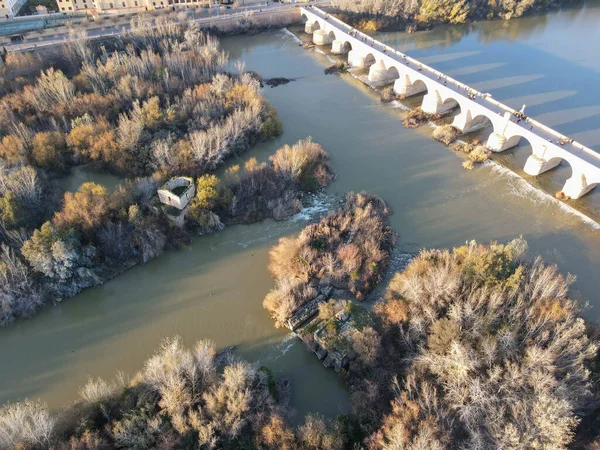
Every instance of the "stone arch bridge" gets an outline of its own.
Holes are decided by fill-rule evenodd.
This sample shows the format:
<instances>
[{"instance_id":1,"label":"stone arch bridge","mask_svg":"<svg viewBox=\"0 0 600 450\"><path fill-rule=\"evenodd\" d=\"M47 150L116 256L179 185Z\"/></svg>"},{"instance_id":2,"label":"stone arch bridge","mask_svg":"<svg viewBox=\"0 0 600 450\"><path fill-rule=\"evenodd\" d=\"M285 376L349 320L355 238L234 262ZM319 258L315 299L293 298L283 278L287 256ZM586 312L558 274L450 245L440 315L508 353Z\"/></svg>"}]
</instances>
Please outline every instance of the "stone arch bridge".
<instances>
[{"instance_id":1,"label":"stone arch bridge","mask_svg":"<svg viewBox=\"0 0 600 450\"><path fill-rule=\"evenodd\" d=\"M493 130L486 144L491 151L500 152L515 146L523 139L530 143L532 150L523 170L528 174L535 176L554 168L564 160L571 166L572 174L563 187L564 194L573 199L580 198L600 183L600 155L589 148L530 118L521 120L515 110L495 100L488 94L483 94L456 80L362 33L316 7L301 8L302 17L305 21L305 32L313 34L313 42L317 45L332 45L332 53L348 55L350 67L369 68L368 80L375 84L393 84L396 93L405 97L425 93L421 107L425 112L442 114L460 106L460 112L451 124L465 134L483 128L491 122Z\"/></svg>"}]
</instances>

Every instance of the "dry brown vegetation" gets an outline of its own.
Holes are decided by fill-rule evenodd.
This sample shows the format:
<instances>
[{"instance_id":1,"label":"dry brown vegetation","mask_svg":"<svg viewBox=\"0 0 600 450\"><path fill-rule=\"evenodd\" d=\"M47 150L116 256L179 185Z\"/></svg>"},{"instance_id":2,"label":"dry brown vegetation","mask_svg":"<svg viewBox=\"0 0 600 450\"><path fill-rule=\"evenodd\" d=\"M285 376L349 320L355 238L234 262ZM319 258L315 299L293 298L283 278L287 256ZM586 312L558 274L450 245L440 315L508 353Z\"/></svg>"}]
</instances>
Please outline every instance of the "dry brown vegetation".
<instances>
[{"instance_id":1,"label":"dry brown vegetation","mask_svg":"<svg viewBox=\"0 0 600 450\"><path fill-rule=\"evenodd\" d=\"M190 238L185 231L176 230L152 208L151 201L157 187L171 175L201 176L217 168L227 157L248 150L253 143L281 134L282 128L275 112L261 95L259 82L241 66L236 74L225 73L227 59L217 39L202 32L195 22L179 23L159 18L153 27L142 18L119 38L98 41L78 38L49 52L7 55L5 66L0 69L0 259L0 276L5 282L0 287L0 326L11 322L14 318L33 314L40 305L53 296L68 297L138 262L147 262L169 247L177 247ZM219 212L244 223L267 217L284 218L299 208L300 190L314 190L329 182L331 175L325 152L310 142L280 158L280 165L288 162L297 173L256 165L230 186L227 202ZM81 163L132 177L112 194L99 185L85 184L77 192L64 195L56 183L47 182ZM221 223L215 214L200 214L201 229L218 229Z\"/></svg>"},{"instance_id":2,"label":"dry brown vegetation","mask_svg":"<svg viewBox=\"0 0 600 450\"><path fill-rule=\"evenodd\" d=\"M305 227L297 237L284 237L270 252L269 270L276 280L276 288L267 295L263 304L276 322L277 326L281 326L296 310L316 296L319 283L327 283L341 289L345 289L361 299L379 283L387 267L395 237L389 226L388 217L390 212L384 201L373 195L365 193L355 194L347 194L344 206L340 209L331 213L317 223Z\"/></svg>"},{"instance_id":3,"label":"dry brown vegetation","mask_svg":"<svg viewBox=\"0 0 600 450\"><path fill-rule=\"evenodd\" d=\"M466 153L468 159L461 164L467 170L472 170L476 164L480 164L488 160L492 153L487 149L485 145L476 140L470 143L462 142L455 142L450 147L453 151Z\"/></svg>"},{"instance_id":4,"label":"dry brown vegetation","mask_svg":"<svg viewBox=\"0 0 600 450\"><path fill-rule=\"evenodd\" d=\"M451 125L447 124L448 125L443 125L438 127L434 129L433 134L434 139L439 141L446 145L449 145L455 142L462 132L456 128Z\"/></svg>"},{"instance_id":5,"label":"dry brown vegetation","mask_svg":"<svg viewBox=\"0 0 600 450\"><path fill-rule=\"evenodd\" d=\"M227 171L222 180L213 175L198 177L196 195L189 208L186 229L178 229L153 207L153 203L159 183L156 178L142 178L122 184L113 193L94 183L85 183L74 193L67 192L64 197L62 208L30 236L26 234L19 241L17 233L13 237L15 251L3 243L0 249L0 280L6 281L0 288L0 325L7 324L19 316L31 315L51 296L67 297L78 293L81 289L98 284L123 269L137 263L145 263L161 254L167 248L177 248L189 241L192 233L206 233L223 229L223 223L250 223L269 217L282 220L301 210L303 193L324 187L335 178L330 167L327 153L309 138L290 146L283 146L270 159L270 163L258 164L254 158L247 161L243 169L236 166ZM15 179L5 178L12 183L16 180L24 183L17 192L32 203L40 200L41 194L26 185L27 177L35 177L35 170L29 167L16 172ZM18 215L19 211L9 210ZM11 220L21 220L15 216Z\"/></svg>"},{"instance_id":6,"label":"dry brown vegetation","mask_svg":"<svg viewBox=\"0 0 600 450\"><path fill-rule=\"evenodd\" d=\"M247 223L270 217L280 221L298 212L302 207L301 197L304 192L310 192L327 186L334 178L327 154L320 145L309 139L299 141L292 146L285 145L269 158L269 163L258 164L255 158L248 159L243 168L236 165L227 170L223 178L219 179L213 175L206 175L198 179L196 197L191 204L189 217L201 230L206 228L205 221L216 213L226 223L238 222Z\"/></svg>"},{"instance_id":7,"label":"dry brown vegetation","mask_svg":"<svg viewBox=\"0 0 600 450\"><path fill-rule=\"evenodd\" d=\"M375 31L388 28L406 28L407 30L424 29L435 23L465 23L475 20L500 18L505 19L519 17L532 10L538 11L545 10L557 5L571 3L567 1L562 1L547 2L539 0L501 0L493 2L469 2L462 0L364 0L357 1L347 0L335 0L332 4L340 13L347 22L367 31Z\"/></svg>"},{"instance_id":8,"label":"dry brown vegetation","mask_svg":"<svg viewBox=\"0 0 600 450\"><path fill-rule=\"evenodd\" d=\"M182 24L159 19L153 28L144 22L134 22L131 29L121 37L100 43L83 39L75 40L64 46L61 54L49 56L47 60L37 54L11 58L3 70L8 80L0 94L0 157L4 166L31 165L56 172L75 164L90 163L130 176L146 176L156 172L162 175L182 174L195 176L217 167L229 155L247 150L253 143L280 134L281 126L274 111L259 93L260 85L249 73L226 74L225 68L228 61L216 38L201 32L195 22ZM17 76L27 71L27 77Z\"/></svg>"},{"instance_id":9,"label":"dry brown vegetation","mask_svg":"<svg viewBox=\"0 0 600 450\"><path fill-rule=\"evenodd\" d=\"M430 114L425 112L419 107L417 107L408 111L403 119L403 125L407 128L416 128L431 121L439 120L440 116L436 114Z\"/></svg>"},{"instance_id":10,"label":"dry brown vegetation","mask_svg":"<svg viewBox=\"0 0 600 450\"><path fill-rule=\"evenodd\" d=\"M393 101L398 99L399 97L394 91L392 86L388 86L384 88L380 91L381 102L385 103L389 103Z\"/></svg>"},{"instance_id":11,"label":"dry brown vegetation","mask_svg":"<svg viewBox=\"0 0 600 450\"><path fill-rule=\"evenodd\" d=\"M567 297L571 278L561 276L555 266L545 266L539 258L531 262L523 260L526 244L521 238L504 245L481 246L473 242L452 250L424 250L405 270L394 277L389 286L385 303L376 308L380 316L383 336L380 360L376 364L380 372L388 371L386 386L381 373L373 376L379 393L384 392L393 399L382 426L369 440L369 448L419 448L438 449L567 448L573 437L576 425L592 404L594 397L589 368L597 350L597 344L589 338L576 301ZM353 393L358 410L363 410L370 397L365 393L369 385L366 381L363 388Z\"/></svg>"},{"instance_id":12,"label":"dry brown vegetation","mask_svg":"<svg viewBox=\"0 0 600 450\"><path fill-rule=\"evenodd\" d=\"M576 302L567 296L572 278L561 276L556 267L525 259L526 242L520 238L506 244L477 245L474 241L452 250L425 250L391 280L384 300L374 307L378 320L351 335L351 346L358 356L342 374L350 390L354 414L328 422L318 416L307 416L303 424L294 429L286 424L287 412L281 401L286 392L268 370L230 358L219 364L213 344L201 340L193 349L185 349L179 339L169 339L130 381L118 377L113 383L94 378L80 391L81 401L52 415L43 403L24 402L0 408L0 448L73 450L99 448L185 448L339 450L346 448L391 449L576 449L597 449L597 392L593 380L600 374L597 342L584 322ZM351 305L343 300L321 303L318 315L325 320ZM274 266L275 262L290 263L279 246L274 249L271 271L288 276L286 265ZM306 242L312 242L323 252L323 241L303 241L305 252L295 253L296 261L312 254ZM585 424L574 443L577 424L584 418ZM331 221L319 223L321 233Z\"/></svg>"},{"instance_id":13,"label":"dry brown vegetation","mask_svg":"<svg viewBox=\"0 0 600 450\"><path fill-rule=\"evenodd\" d=\"M294 429L285 424L288 412L279 402L287 394L285 385L274 379L268 368L256 366L230 356L225 362L218 355L212 342L200 341L191 349L185 348L179 338L165 340L157 353L146 361L143 368L129 381L121 376L111 383L101 379L91 379L80 391L80 398L75 404L61 410L59 414L51 414L43 403L26 401L0 408L0 448L73 450L78 449L157 449L162 450L182 448L197 449L236 449L343 450L347 440L341 423L325 421L321 416L308 415L303 424Z\"/></svg>"}]
</instances>

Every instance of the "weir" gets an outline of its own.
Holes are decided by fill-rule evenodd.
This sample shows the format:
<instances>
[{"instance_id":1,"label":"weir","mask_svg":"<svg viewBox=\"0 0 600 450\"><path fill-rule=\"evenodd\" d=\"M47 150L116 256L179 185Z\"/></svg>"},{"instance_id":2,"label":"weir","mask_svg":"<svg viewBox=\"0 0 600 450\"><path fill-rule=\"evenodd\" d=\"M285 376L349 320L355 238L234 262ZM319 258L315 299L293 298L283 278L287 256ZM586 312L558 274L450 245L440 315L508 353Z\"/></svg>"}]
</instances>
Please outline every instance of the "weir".
<instances>
[{"instance_id":1,"label":"weir","mask_svg":"<svg viewBox=\"0 0 600 450\"><path fill-rule=\"evenodd\" d=\"M305 31L313 34L313 42L318 45L332 44L332 51L337 54L348 53L348 62L352 68L369 68L368 81L377 84L393 84L394 92L405 97L425 93L421 107L427 113L444 114L459 106L460 112L451 124L463 133L469 133L480 129L491 123L493 130L485 146L493 152L501 152L518 145L521 139L528 141L532 148L532 154L526 162L524 170L528 175L536 176L554 168L565 161L572 167L572 174L561 191L570 198L577 199L589 192L600 183L600 154L585 146L493 99L490 94L482 93L362 33L316 7L302 8L301 13L306 22Z\"/></svg>"}]
</instances>

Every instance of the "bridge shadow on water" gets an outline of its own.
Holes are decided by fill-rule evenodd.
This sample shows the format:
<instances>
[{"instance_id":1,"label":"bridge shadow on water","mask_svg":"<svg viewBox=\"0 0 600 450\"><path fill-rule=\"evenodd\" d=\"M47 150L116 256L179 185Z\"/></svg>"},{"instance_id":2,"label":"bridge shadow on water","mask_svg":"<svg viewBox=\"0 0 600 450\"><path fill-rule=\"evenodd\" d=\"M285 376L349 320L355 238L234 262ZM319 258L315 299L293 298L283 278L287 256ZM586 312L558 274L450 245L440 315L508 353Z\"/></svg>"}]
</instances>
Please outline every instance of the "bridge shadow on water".
<instances>
[{"instance_id":1,"label":"bridge shadow on water","mask_svg":"<svg viewBox=\"0 0 600 450\"><path fill-rule=\"evenodd\" d=\"M574 56L566 53L564 58L527 43L538 35L551 35L553 23L579 19L587 13L581 9L572 9L553 14L503 21L484 22L462 26L437 26L429 31L411 34L383 32L374 34L376 38L382 41L483 92L488 92L496 99L518 110L525 103L526 114L600 152L600 130L597 111L600 107L600 91L598 87L598 73L592 69L567 59Z\"/></svg>"},{"instance_id":2,"label":"bridge shadow on water","mask_svg":"<svg viewBox=\"0 0 600 450\"><path fill-rule=\"evenodd\" d=\"M481 54L478 50L448 53L420 58L427 63L437 62L438 69L444 71L444 66L450 64L456 72L463 73L465 78L481 79L470 84L481 91L494 93L494 98L508 96L514 106L522 102L528 105L527 112L531 115L531 110L547 111L539 114L536 118L547 125L560 130L568 135L583 134L593 136L590 141L579 141L592 147L600 138L600 132L596 120L600 113L600 104L560 109L556 108L570 103L574 97L580 96L580 92L573 90L551 91L532 93L534 86L541 82L545 85L546 74L516 75L499 77L509 66L508 62L476 64L456 67L455 62L464 59L470 59ZM556 168L533 178L522 171L528 157L532 155L531 144L523 138L519 146L501 154L494 154L493 159L526 179L531 184L542 190L551 196L560 191L573 173L570 166L565 160ZM597 196L593 192L569 204L588 216L598 218L597 214L600 209ZM484 123L479 130L463 135L462 139L470 142L475 140L485 143L494 130L490 119L477 116L473 120L483 119ZM369 68L352 70L353 74L363 82L379 90L386 86L392 86L396 77L390 77L387 81L374 85L368 81ZM410 108L419 107L428 91L423 85L424 92L404 99L401 103ZM441 121L449 124L461 111L459 105L450 110ZM333 61L345 61L346 55L330 55L328 46L324 46L320 48ZM453 101L449 98L444 103ZM446 110L442 104L441 110Z\"/></svg>"}]
</instances>

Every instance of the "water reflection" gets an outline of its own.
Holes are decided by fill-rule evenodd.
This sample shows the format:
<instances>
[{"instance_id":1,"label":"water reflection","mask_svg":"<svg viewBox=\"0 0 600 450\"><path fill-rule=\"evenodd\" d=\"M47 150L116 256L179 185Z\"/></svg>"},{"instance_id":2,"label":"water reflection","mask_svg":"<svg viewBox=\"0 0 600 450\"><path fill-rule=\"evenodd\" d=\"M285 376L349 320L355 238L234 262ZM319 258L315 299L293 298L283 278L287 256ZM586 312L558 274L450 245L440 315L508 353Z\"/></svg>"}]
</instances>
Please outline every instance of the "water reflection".
<instances>
[{"instance_id":1,"label":"water reflection","mask_svg":"<svg viewBox=\"0 0 600 450\"><path fill-rule=\"evenodd\" d=\"M505 65L507 63L490 63L486 64L477 64L463 67L450 70L447 73L453 77L472 74L478 73L491 70L496 69Z\"/></svg>"}]
</instances>

